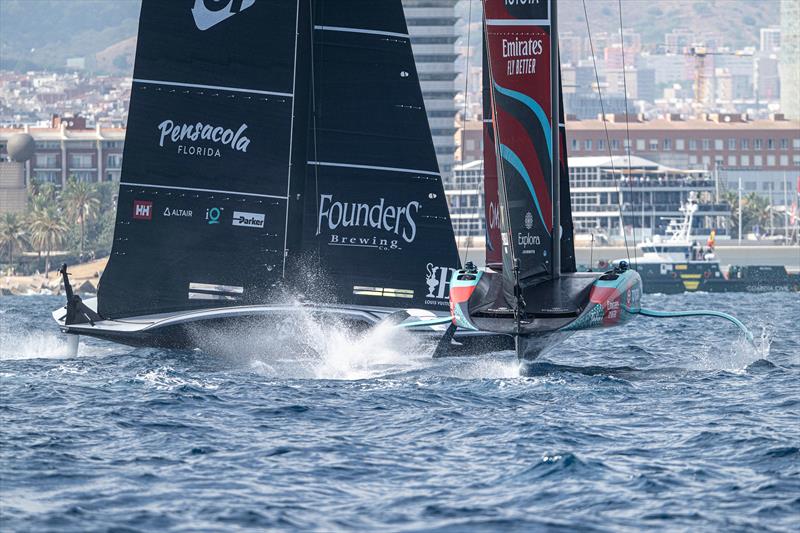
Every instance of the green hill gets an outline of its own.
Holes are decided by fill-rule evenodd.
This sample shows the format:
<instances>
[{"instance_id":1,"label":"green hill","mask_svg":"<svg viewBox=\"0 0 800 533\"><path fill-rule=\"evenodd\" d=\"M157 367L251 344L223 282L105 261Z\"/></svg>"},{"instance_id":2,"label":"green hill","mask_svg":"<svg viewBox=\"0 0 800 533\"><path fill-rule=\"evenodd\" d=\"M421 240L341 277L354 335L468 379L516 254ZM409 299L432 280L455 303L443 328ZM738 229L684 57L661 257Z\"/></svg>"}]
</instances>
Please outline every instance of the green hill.
<instances>
[{"instance_id":1,"label":"green hill","mask_svg":"<svg viewBox=\"0 0 800 533\"><path fill-rule=\"evenodd\" d=\"M18 70L37 68L64 69L68 57L85 57L89 65L94 67L94 55L108 49L115 50L114 45L136 35L140 0L0 0L0 68ZM718 44L738 47L759 45L759 28L778 24L780 0L622 0L624 27L641 33L644 47L652 48L663 42L664 34L680 28L696 32L709 32L716 35ZM606 32L616 34L619 28L618 0L586 0L592 33ZM570 31L577 35L586 36L586 28L582 0L561 0L559 4L561 31ZM102 70L130 71L126 59L107 58L107 51L97 67ZM456 9L463 21L467 15L470 0L461 0ZM479 20L480 0L472 0L473 21ZM480 43L480 35L473 34L476 43Z\"/></svg>"},{"instance_id":2,"label":"green hill","mask_svg":"<svg viewBox=\"0 0 800 533\"><path fill-rule=\"evenodd\" d=\"M56 69L65 68L67 57L85 57L90 65L95 54L125 39L135 36L137 30L140 0L0 0L0 69L24 70L38 68Z\"/></svg>"}]
</instances>

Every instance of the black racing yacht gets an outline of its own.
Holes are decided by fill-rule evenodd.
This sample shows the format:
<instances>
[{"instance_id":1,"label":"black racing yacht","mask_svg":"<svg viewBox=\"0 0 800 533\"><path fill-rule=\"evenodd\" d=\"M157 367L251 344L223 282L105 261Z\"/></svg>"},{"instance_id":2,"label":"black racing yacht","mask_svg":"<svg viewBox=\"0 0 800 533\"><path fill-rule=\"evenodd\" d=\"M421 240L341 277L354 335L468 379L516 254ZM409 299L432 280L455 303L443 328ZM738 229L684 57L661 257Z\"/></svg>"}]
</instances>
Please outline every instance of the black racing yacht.
<instances>
[{"instance_id":1,"label":"black racing yacht","mask_svg":"<svg viewBox=\"0 0 800 533\"><path fill-rule=\"evenodd\" d=\"M71 291L66 267L62 268L69 303L52 314L64 333L98 337L130 345L196 347L205 335L224 328L269 327L272 322L304 312L366 330L383 321L419 324L410 330L439 339L449 318L449 284L460 263L402 7L401 0L215 0L175 1L143 0L112 252L95 298L83 302ZM511 336L459 330L447 350L502 349L512 345Z\"/></svg>"}]
</instances>

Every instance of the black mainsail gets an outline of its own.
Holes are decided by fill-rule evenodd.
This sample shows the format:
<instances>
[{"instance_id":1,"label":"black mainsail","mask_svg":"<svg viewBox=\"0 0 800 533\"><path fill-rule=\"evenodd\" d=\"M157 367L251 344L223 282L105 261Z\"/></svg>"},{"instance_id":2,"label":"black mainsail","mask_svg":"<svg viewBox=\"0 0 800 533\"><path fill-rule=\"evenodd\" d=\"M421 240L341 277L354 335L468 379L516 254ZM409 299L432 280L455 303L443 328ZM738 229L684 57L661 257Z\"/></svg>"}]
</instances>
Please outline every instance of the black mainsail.
<instances>
[{"instance_id":1,"label":"black mainsail","mask_svg":"<svg viewBox=\"0 0 800 533\"><path fill-rule=\"evenodd\" d=\"M460 264L400 0L377 2L366 0L185 0L178 2L143 0L113 248L99 288L97 311L108 319L276 303L276 292L301 295L312 305L316 294L325 293L327 304L447 310L450 273ZM314 282L327 285L320 292Z\"/></svg>"},{"instance_id":2,"label":"black mainsail","mask_svg":"<svg viewBox=\"0 0 800 533\"><path fill-rule=\"evenodd\" d=\"M164 2L145 0L142 6L112 255L99 285L98 310L102 316L118 318L251 301L283 275L286 240L287 203L290 184L301 165L291 165L295 107L302 109L293 96L297 85L297 32L301 3L280 1L232 2L224 9L219 9L220 2ZM277 31L262 31L267 22Z\"/></svg>"},{"instance_id":3,"label":"black mainsail","mask_svg":"<svg viewBox=\"0 0 800 533\"><path fill-rule=\"evenodd\" d=\"M338 302L395 307L418 307L447 310L447 288L453 266L458 264L458 256L401 1L319 0L313 3L312 107L308 139L308 168L303 246L318 259L322 271L333 279Z\"/></svg>"}]
</instances>

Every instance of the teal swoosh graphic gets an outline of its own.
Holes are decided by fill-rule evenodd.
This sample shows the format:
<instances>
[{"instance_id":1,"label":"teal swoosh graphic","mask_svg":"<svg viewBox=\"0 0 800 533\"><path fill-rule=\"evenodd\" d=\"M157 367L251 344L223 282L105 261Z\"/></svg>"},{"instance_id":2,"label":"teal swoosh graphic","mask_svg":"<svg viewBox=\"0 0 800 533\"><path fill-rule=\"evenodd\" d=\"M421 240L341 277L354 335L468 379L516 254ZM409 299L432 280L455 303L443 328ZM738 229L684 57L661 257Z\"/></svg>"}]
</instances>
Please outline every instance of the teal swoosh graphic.
<instances>
[{"instance_id":1,"label":"teal swoosh graphic","mask_svg":"<svg viewBox=\"0 0 800 533\"><path fill-rule=\"evenodd\" d=\"M511 98L513 98L519 101L532 110L539 120L541 126L545 136L548 147L547 153L552 162L552 144L550 124L544 111L538 103L530 97L522 93L502 87L496 83L494 83L495 88L501 93Z\"/></svg>"},{"instance_id":2,"label":"teal swoosh graphic","mask_svg":"<svg viewBox=\"0 0 800 533\"><path fill-rule=\"evenodd\" d=\"M521 160L510 148L503 144L500 144L500 153L502 158L510 163L524 179L527 186L533 198L536 209L546 231L549 235L548 225L543 216L537 196L530 177Z\"/></svg>"}]
</instances>

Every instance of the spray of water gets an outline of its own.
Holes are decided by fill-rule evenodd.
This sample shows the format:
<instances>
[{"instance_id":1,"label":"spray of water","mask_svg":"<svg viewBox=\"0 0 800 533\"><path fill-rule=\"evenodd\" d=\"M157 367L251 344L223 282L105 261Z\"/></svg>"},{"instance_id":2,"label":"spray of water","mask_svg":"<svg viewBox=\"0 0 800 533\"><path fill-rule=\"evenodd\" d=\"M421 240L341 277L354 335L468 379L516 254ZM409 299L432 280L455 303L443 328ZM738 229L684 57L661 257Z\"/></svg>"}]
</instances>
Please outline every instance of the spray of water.
<instances>
[{"instance_id":1,"label":"spray of water","mask_svg":"<svg viewBox=\"0 0 800 533\"><path fill-rule=\"evenodd\" d=\"M347 380L366 379L420 368L430 361L433 346L398 328L382 324L360 331L327 315L315 313L297 304L292 311L245 321L212 332L199 330L194 333L195 340L204 352L244 362L254 371L267 376L285 378L340 379Z\"/></svg>"},{"instance_id":2,"label":"spray of water","mask_svg":"<svg viewBox=\"0 0 800 533\"><path fill-rule=\"evenodd\" d=\"M9 330L4 330L0 335L0 360L52 359L65 359L73 357L69 345L67 335L50 331L30 331L24 332ZM92 357L103 356L113 352L112 348L88 343L81 339L78 349L78 357Z\"/></svg>"},{"instance_id":3,"label":"spray of water","mask_svg":"<svg viewBox=\"0 0 800 533\"><path fill-rule=\"evenodd\" d=\"M699 370L724 370L734 372L744 372L751 363L761 360L768 360L771 344L775 331L769 326L762 326L755 330L753 342L748 341L742 334L732 342L726 341L722 344L705 344L702 349L697 355L695 368Z\"/></svg>"}]
</instances>

